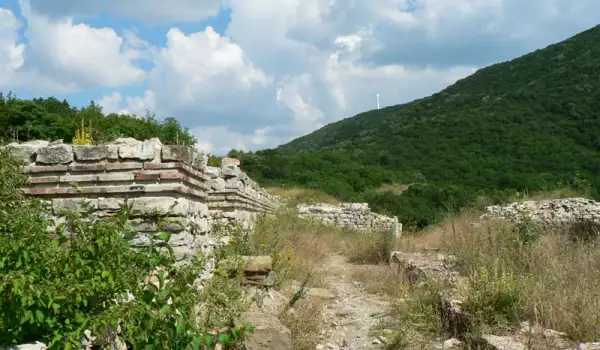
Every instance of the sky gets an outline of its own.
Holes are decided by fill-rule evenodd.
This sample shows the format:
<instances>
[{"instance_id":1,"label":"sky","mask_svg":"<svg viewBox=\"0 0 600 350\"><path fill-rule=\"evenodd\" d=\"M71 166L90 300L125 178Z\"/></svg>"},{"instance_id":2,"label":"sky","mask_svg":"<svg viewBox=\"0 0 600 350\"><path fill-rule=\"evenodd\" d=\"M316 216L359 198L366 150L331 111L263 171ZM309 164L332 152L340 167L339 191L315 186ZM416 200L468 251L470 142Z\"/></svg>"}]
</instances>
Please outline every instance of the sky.
<instances>
[{"instance_id":1,"label":"sky","mask_svg":"<svg viewBox=\"0 0 600 350\"><path fill-rule=\"evenodd\" d=\"M508 60L565 39L600 23L600 0L226 0L0 0L0 91L11 91L21 98L53 96L77 106L84 106L94 99L106 113L155 114L158 118L175 117L198 138L197 148L220 156L233 148L248 150L271 148L338 120L376 108L376 94L380 94L381 107L403 103L432 94L490 64Z\"/></svg>"}]
</instances>

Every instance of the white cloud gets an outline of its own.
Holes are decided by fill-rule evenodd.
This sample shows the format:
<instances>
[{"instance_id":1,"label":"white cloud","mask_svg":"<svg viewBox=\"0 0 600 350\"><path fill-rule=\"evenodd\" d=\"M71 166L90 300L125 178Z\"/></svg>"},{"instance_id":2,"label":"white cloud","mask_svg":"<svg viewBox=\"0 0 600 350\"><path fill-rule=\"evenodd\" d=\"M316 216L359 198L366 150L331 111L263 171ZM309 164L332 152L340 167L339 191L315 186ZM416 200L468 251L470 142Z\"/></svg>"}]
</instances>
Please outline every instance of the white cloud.
<instances>
[{"instance_id":1,"label":"white cloud","mask_svg":"<svg viewBox=\"0 0 600 350\"><path fill-rule=\"evenodd\" d=\"M136 65L135 61L144 57L143 51L137 48L140 44L140 40L130 33L128 37L136 40L131 42L118 35L113 28L95 28L83 23L75 24L71 18L65 18L52 20L31 10L27 3L22 3L23 14L27 20L26 36L28 40L28 45L26 53L27 59L22 71L31 79L40 82L34 88L48 90L77 90L102 86L107 87L138 83L144 80L146 73Z\"/></svg>"},{"instance_id":2,"label":"white cloud","mask_svg":"<svg viewBox=\"0 0 600 350\"><path fill-rule=\"evenodd\" d=\"M0 8L0 84L9 82L13 76L14 72L22 66L24 61L24 56L25 44L17 44L18 38L18 31L21 26L21 24L9 9Z\"/></svg>"},{"instance_id":3,"label":"white cloud","mask_svg":"<svg viewBox=\"0 0 600 350\"><path fill-rule=\"evenodd\" d=\"M487 64L509 59L565 38L596 24L600 6L597 0L564 1L560 0L378 0L366 1L344 0L222 0L231 10L231 22L223 34L216 33L211 26L193 34L174 27L166 31L166 45L153 48L133 30L118 33L113 28L97 28L77 23L63 16L93 15L102 11L141 20L145 23L198 21L219 10L219 0L184 0L141 4L141 0L122 1L30 0L35 11L26 11L28 43L23 66L23 45L16 46L18 22L14 18L0 22L0 37L0 62L11 62L11 71L25 71L37 78L35 85L59 90L114 86L114 92L103 97L99 102L107 112L123 112L144 115L147 109L162 117L176 117L196 134L202 147L223 153L232 148L256 149L274 146L326 124L376 107L376 93L380 93L383 106L401 103L433 93ZM143 80L143 93L126 96L118 86ZM135 64L140 59L152 60L153 68L146 73Z\"/></svg>"},{"instance_id":4,"label":"white cloud","mask_svg":"<svg viewBox=\"0 0 600 350\"><path fill-rule=\"evenodd\" d=\"M173 0L169 1L159 0L51 0L30 0L33 7L40 12L53 17L72 16L92 16L105 11L113 15L128 18L134 18L153 23L184 22L195 22L217 14L220 8L220 0Z\"/></svg>"}]
</instances>

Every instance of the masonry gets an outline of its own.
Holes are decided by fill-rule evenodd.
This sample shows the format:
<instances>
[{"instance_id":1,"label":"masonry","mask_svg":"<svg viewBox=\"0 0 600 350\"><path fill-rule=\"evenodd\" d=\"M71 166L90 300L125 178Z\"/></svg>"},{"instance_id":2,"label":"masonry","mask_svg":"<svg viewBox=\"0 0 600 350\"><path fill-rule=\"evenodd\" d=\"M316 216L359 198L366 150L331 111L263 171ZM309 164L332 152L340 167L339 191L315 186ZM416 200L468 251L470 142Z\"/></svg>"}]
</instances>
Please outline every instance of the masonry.
<instances>
[{"instance_id":1,"label":"masonry","mask_svg":"<svg viewBox=\"0 0 600 350\"><path fill-rule=\"evenodd\" d=\"M237 222L247 226L258 214L273 212L278 206L277 198L269 194L248 177L239 167L239 160L225 157L220 168L206 166L206 155L190 147L175 145L164 145L157 139L141 141L130 138L122 138L110 143L99 145L69 145L61 142L33 141L20 144L14 143L7 146L10 153L24 164L21 171L29 176L29 185L22 190L27 194L40 197L52 204L53 214L58 216L63 211L92 211L95 215L104 216L114 214L124 206L130 209L130 225L139 233L138 242L148 241L148 235L159 230L172 232L171 243L178 259L182 260L200 251L209 252L218 242L212 233L214 225ZM151 215L159 215L167 218L166 224L160 227L145 219Z\"/></svg>"},{"instance_id":2,"label":"masonry","mask_svg":"<svg viewBox=\"0 0 600 350\"><path fill-rule=\"evenodd\" d=\"M396 236L401 234L402 230L402 224L398 222L397 217L390 217L374 213L370 209L367 203L342 203L338 205L326 204L322 203L320 204L302 204L298 205L298 210L300 218L310 218L322 221L322 222L340 227L360 230L364 231L368 230L373 231L392 231Z\"/></svg>"}]
</instances>

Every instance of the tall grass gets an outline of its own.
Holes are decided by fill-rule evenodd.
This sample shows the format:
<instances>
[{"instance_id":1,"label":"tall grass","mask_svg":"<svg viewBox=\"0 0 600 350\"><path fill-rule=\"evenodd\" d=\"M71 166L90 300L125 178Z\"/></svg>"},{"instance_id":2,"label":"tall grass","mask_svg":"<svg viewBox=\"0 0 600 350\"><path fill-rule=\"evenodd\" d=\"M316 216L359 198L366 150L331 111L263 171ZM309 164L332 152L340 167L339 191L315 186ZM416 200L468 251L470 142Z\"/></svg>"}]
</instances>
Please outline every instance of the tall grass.
<instances>
[{"instance_id":1,"label":"tall grass","mask_svg":"<svg viewBox=\"0 0 600 350\"><path fill-rule=\"evenodd\" d=\"M551 228L539 226L529 220L516 225L501 221L472 224L477 221L475 213L468 213L428 232L419 237L403 238L398 246L418 250L425 246L435 246L456 255L459 263L457 268L462 275L468 277L469 282L463 294L464 308L469 314L474 327L481 330L501 332L516 327L520 321L530 321L546 327L566 332L573 339L579 341L597 341L600 337L600 261L600 243L597 239L598 225L590 222L579 222L571 225Z\"/></svg>"}]
</instances>

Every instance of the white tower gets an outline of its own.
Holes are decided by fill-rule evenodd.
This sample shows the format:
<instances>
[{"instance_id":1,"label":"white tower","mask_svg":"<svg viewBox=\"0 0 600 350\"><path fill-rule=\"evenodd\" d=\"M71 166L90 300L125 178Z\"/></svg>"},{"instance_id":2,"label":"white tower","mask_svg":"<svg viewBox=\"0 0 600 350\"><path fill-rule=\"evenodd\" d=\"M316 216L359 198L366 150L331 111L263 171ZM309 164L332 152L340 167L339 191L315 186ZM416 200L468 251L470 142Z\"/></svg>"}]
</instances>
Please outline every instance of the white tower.
<instances>
[{"instance_id":1,"label":"white tower","mask_svg":"<svg viewBox=\"0 0 600 350\"><path fill-rule=\"evenodd\" d=\"M380 96L379 94L375 95L377 96L377 109L380 109Z\"/></svg>"}]
</instances>

